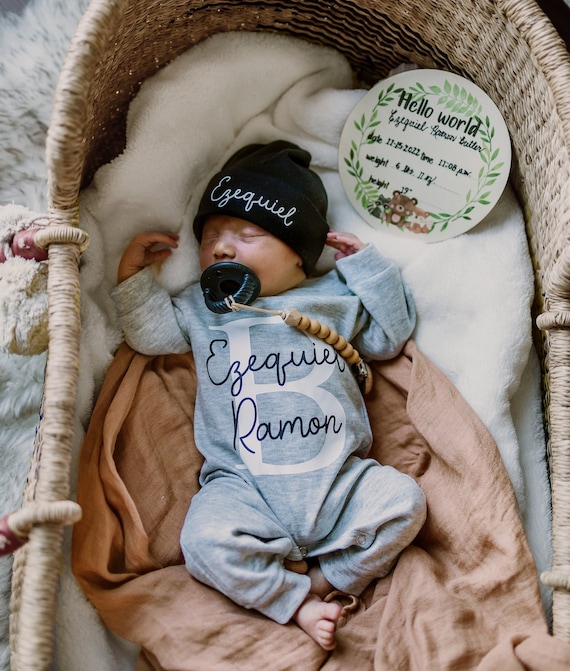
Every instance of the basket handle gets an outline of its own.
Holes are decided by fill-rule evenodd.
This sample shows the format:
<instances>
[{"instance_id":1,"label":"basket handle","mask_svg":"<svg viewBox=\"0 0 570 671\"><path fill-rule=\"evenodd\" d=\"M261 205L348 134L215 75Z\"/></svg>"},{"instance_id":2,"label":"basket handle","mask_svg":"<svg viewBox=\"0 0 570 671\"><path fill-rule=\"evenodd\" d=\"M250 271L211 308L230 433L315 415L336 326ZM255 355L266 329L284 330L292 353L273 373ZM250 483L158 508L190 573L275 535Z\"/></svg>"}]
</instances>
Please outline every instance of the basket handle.
<instances>
[{"instance_id":1,"label":"basket handle","mask_svg":"<svg viewBox=\"0 0 570 671\"><path fill-rule=\"evenodd\" d=\"M570 245L566 245L553 267L549 283L548 294L548 304L555 309L550 309L537 317L536 322L538 327L542 330L565 329L570 327Z\"/></svg>"},{"instance_id":2,"label":"basket handle","mask_svg":"<svg viewBox=\"0 0 570 671\"><path fill-rule=\"evenodd\" d=\"M41 249L46 250L50 244L57 243L67 244L70 243L78 245L81 253L85 251L89 243L89 237L86 232L74 226L61 224L57 225L51 225L38 230L34 239L35 244Z\"/></svg>"},{"instance_id":3,"label":"basket handle","mask_svg":"<svg viewBox=\"0 0 570 671\"><path fill-rule=\"evenodd\" d=\"M19 510L0 518L0 556L4 556L14 552L26 543L34 526L48 524L57 524L62 525L73 524L81 518L82 512L81 508L77 503L67 500L39 503L33 503L26 505Z\"/></svg>"}]
</instances>

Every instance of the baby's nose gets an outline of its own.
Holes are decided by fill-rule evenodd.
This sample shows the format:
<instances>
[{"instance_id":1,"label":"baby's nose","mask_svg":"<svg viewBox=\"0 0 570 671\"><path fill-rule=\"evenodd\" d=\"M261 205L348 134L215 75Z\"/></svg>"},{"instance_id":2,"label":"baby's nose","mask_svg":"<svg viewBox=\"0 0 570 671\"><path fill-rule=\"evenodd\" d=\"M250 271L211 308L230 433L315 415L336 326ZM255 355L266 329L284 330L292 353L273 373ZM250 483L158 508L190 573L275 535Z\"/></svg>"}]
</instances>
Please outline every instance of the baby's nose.
<instances>
[{"instance_id":1,"label":"baby's nose","mask_svg":"<svg viewBox=\"0 0 570 671\"><path fill-rule=\"evenodd\" d=\"M216 242L213 251L214 257L218 259L225 258L233 258L235 255L235 247L232 243L230 239L225 236L220 236Z\"/></svg>"}]
</instances>

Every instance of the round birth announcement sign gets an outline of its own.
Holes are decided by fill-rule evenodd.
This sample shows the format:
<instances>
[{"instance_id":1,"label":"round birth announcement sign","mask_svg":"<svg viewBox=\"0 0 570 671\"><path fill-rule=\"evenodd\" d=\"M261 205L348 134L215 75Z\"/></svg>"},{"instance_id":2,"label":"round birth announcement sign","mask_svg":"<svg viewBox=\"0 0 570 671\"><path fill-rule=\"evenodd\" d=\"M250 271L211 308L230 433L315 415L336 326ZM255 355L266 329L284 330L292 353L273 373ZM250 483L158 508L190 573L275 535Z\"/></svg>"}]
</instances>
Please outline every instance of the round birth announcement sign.
<instances>
[{"instance_id":1,"label":"round birth announcement sign","mask_svg":"<svg viewBox=\"0 0 570 671\"><path fill-rule=\"evenodd\" d=\"M430 242L440 241L462 234L476 225L490 212L503 192L509 175L511 156L511 145L505 122L495 104L481 89L465 78L440 70L411 70L386 78L370 89L352 111L342 131L339 149L339 170L344 189L352 205L364 220L375 228L397 235L411 236Z\"/></svg>"}]
</instances>

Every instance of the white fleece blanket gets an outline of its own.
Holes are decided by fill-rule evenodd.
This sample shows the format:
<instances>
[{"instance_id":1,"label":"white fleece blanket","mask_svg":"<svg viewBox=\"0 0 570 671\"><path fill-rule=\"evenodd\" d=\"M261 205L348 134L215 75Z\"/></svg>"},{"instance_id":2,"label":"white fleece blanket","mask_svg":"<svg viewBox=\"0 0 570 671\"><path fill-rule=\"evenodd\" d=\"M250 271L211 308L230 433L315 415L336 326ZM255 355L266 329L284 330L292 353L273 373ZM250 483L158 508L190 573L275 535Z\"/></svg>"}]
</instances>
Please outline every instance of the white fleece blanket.
<instances>
[{"instance_id":1,"label":"white fleece blanket","mask_svg":"<svg viewBox=\"0 0 570 671\"><path fill-rule=\"evenodd\" d=\"M218 35L202 43L145 82L129 113L126 151L100 170L81 198L82 225L93 241L83 260L81 273L83 334L75 458L95 397L120 338L109 293L115 282L117 265L125 245L136 232L152 229L180 232L180 248L163 267L159 280L174 293L199 276L196 247L191 228L193 214L206 181L236 149L250 142L284 138L300 144L313 154L313 166L321 175L330 197L329 220L334 229L352 231L397 262L414 294L419 316L414 338L420 348L448 375L490 429L496 440L514 486L539 571L550 568L550 504L540 398L538 363L532 344L530 309L533 293L533 279L521 212L509 188L485 222L458 238L435 244L396 239L370 227L356 215L345 196L337 172L337 145L344 121L364 91L351 89L351 73L345 60L335 52L274 35L241 33ZM134 668L133 650L105 632L73 581L66 561L62 581L57 631L58 671L116 671ZM333 261L325 253L319 266L322 270Z\"/></svg>"}]
</instances>

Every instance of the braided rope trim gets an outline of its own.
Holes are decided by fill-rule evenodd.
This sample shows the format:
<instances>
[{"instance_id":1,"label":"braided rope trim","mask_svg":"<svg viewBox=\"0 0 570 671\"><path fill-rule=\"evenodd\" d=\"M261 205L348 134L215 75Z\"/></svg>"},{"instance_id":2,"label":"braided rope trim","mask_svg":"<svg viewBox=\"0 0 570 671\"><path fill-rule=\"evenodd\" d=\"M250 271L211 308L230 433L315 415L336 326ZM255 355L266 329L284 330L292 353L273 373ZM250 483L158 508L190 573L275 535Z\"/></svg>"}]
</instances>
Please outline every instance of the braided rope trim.
<instances>
[{"instance_id":1,"label":"braided rope trim","mask_svg":"<svg viewBox=\"0 0 570 671\"><path fill-rule=\"evenodd\" d=\"M559 309L549 310L539 315L536 320L537 326L542 330L547 330L566 329L570 327L570 312L565 309L568 305L570 298L570 244L566 244L560 256L554 265L550 279L547 296L547 304Z\"/></svg>"},{"instance_id":2,"label":"braided rope trim","mask_svg":"<svg viewBox=\"0 0 570 671\"><path fill-rule=\"evenodd\" d=\"M58 225L51 225L39 230L35 237L35 242L38 247L46 251L50 244L73 244L78 245L81 253L85 251L89 244L89 235L84 231L76 227L63 224Z\"/></svg>"},{"instance_id":3,"label":"braided rope trim","mask_svg":"<svg viewBox=\"0 0 570 671\"><path fill-rule=\"evenodd\" d=\"M543 584L551 588L563 590L570 592L570 565L568 566L560 566L556 569L551 571L541 573L540 577Z\"/></svg>"},{"instance_id":4,"label":"braided rope trim","mask_svg":"<svg viewBox=\"0 0 570 671\"><path fill-rule=\"evenodd\" d=\"M33 528L39 525L70 525L78 521L82 515L81 507L73 501L64 500L41 503L31 503L14 512L4 516L0 520L0 557L12 553L26 543Z\"/></svg>"}]
</instances>

